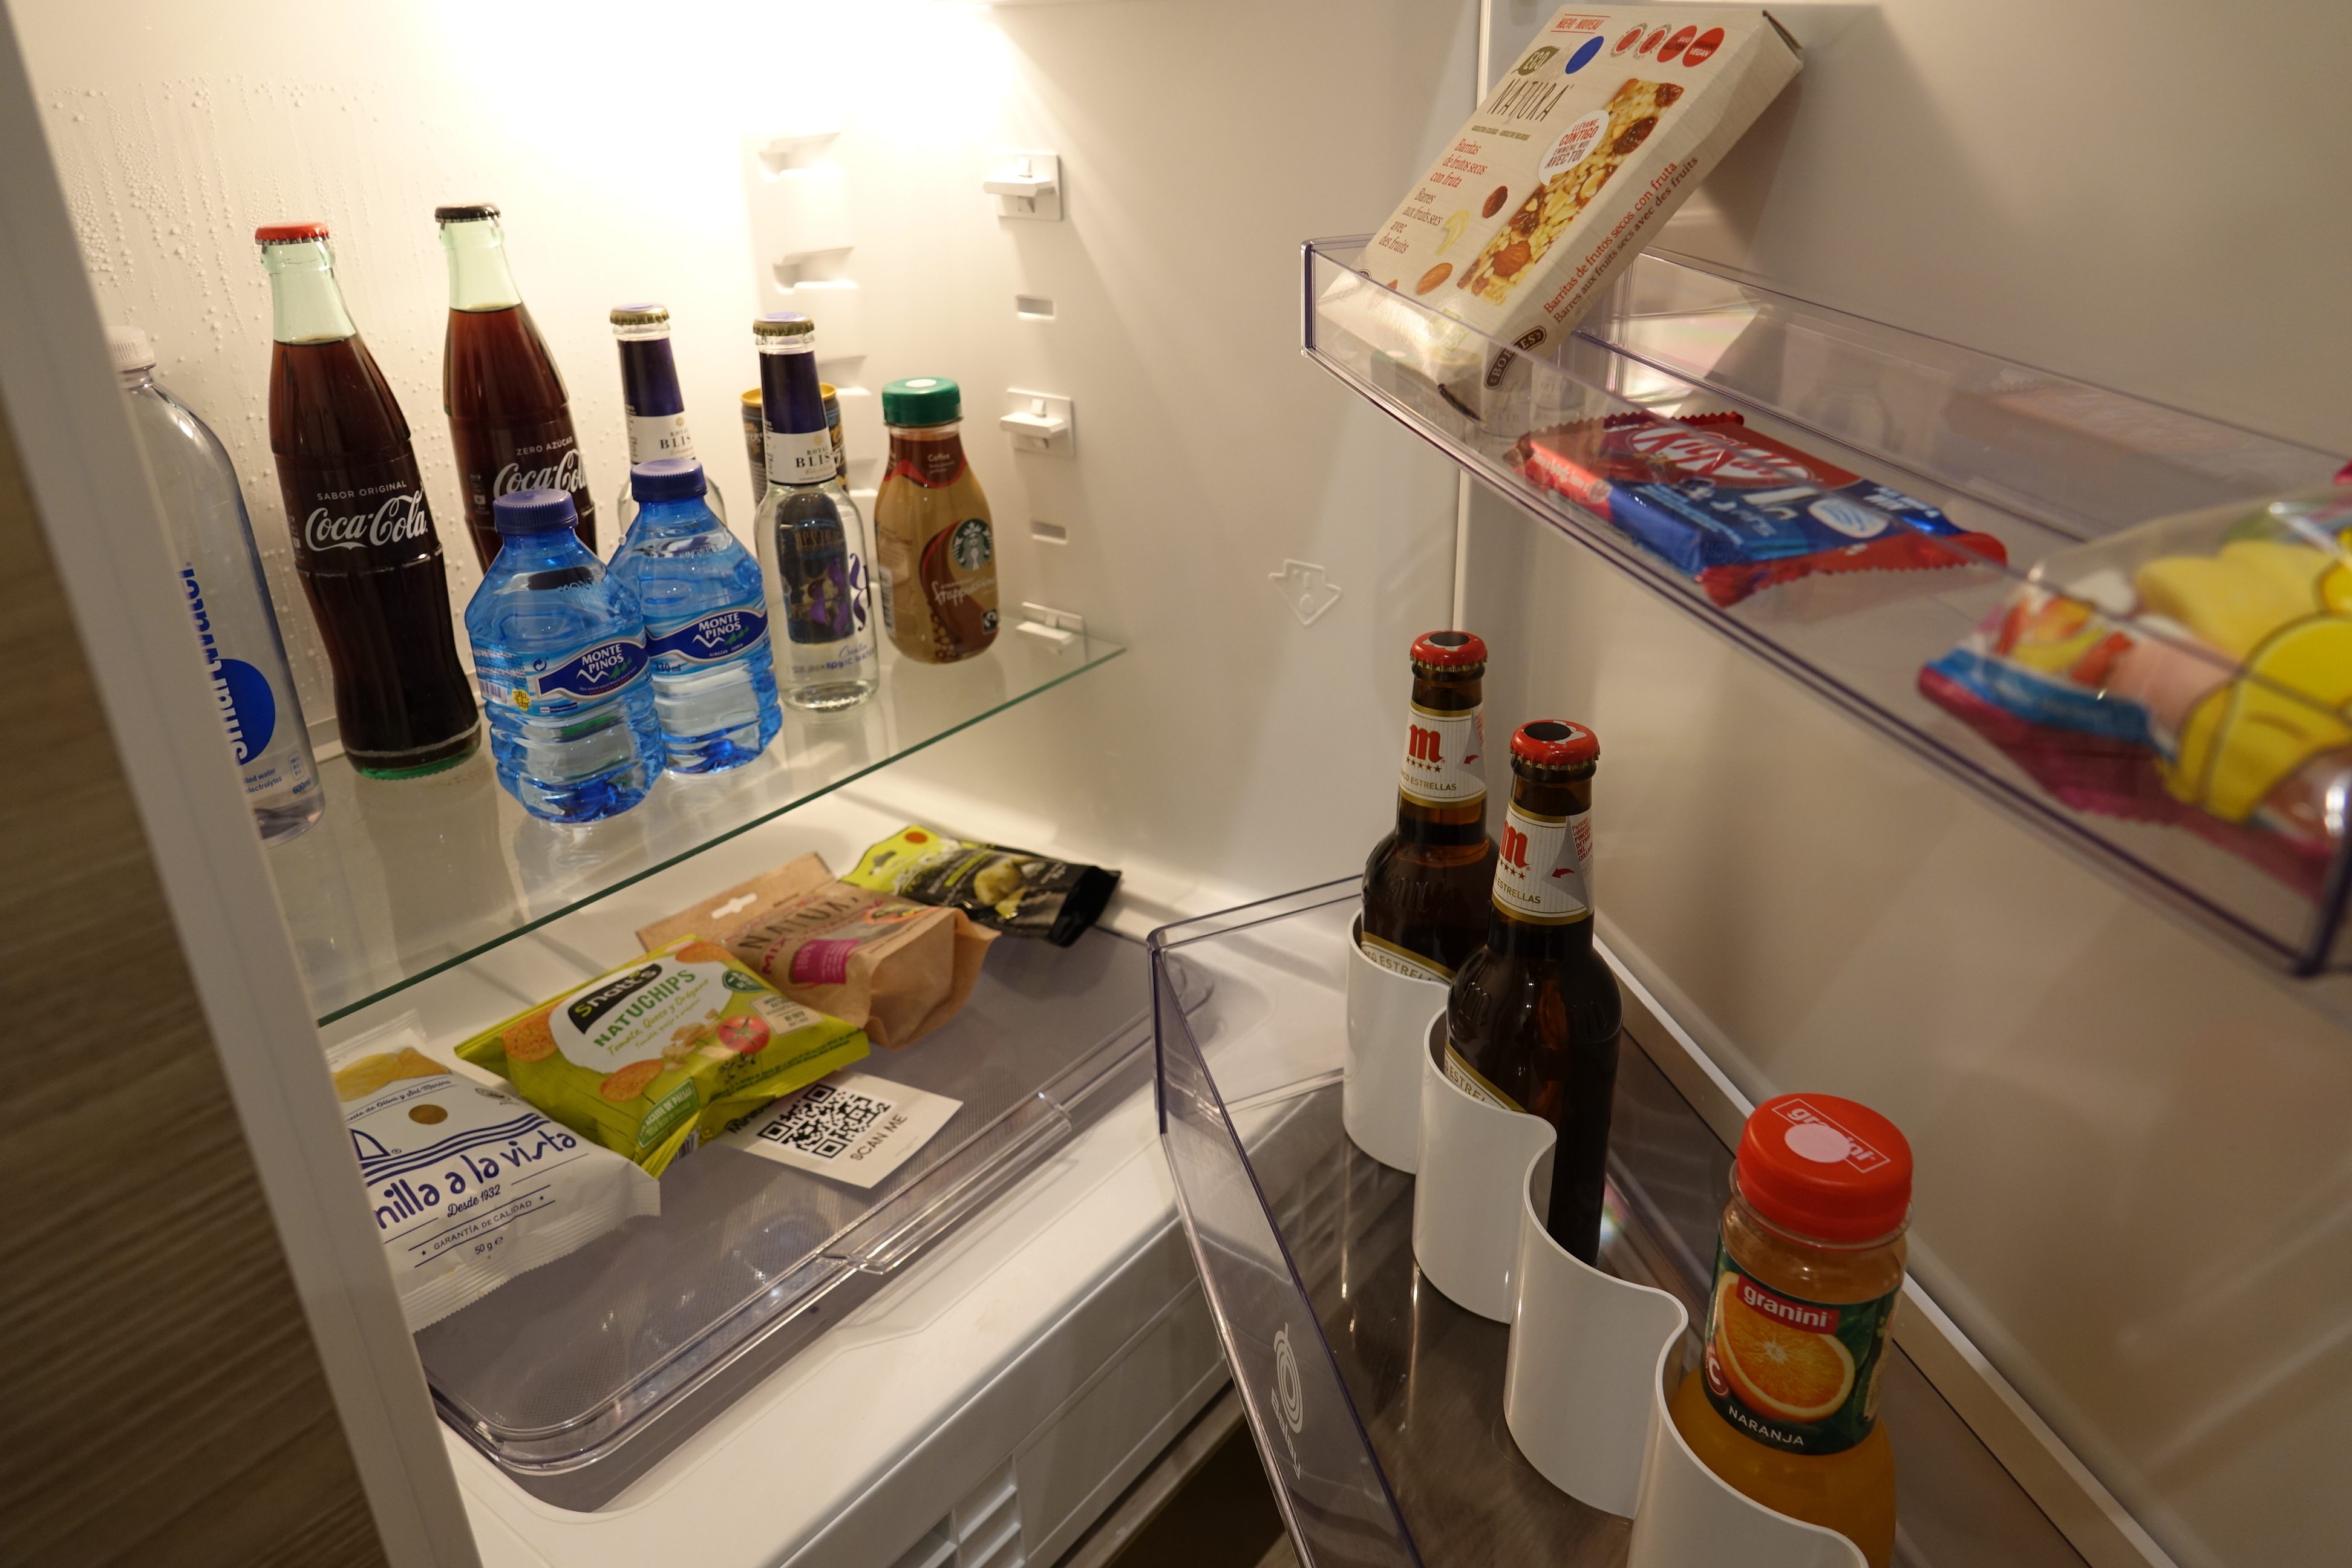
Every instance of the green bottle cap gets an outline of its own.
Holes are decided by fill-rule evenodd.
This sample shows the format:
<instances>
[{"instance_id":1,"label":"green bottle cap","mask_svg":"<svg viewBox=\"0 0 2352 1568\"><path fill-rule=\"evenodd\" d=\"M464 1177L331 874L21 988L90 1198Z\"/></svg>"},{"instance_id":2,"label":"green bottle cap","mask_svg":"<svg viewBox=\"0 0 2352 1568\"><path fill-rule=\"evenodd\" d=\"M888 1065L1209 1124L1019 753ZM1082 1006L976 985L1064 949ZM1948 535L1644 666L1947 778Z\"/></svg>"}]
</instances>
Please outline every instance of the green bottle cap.
<instances>
[{"instance_id":1,"label":"green bottle cap","mask_svg":"<svg viewBox=\"0 0 2352 1568\"><path fill-rule=\"evenodd\" d=\"M950 378L919 377L887 382L882 392L882 413L887 425L908 426L934 426L961 419L961 394L959 384Z\"/></svg>"}]
</instances>

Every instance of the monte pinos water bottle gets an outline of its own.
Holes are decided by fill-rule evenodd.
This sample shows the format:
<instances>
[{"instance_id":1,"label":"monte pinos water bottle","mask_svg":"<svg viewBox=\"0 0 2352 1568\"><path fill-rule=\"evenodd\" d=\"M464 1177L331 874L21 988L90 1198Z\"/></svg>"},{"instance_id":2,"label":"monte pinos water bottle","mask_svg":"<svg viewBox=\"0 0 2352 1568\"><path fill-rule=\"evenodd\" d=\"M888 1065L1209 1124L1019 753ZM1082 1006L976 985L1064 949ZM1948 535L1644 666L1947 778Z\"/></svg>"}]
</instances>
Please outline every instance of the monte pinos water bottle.
<instances>
[{"instance_id":1,"label":"monte pinos water bottle","mask_svg":"<svg viewBox=\"0 0 2352 1568\"><path fill-rule=\"evenodd\" d=\"M629 489L638 506L629 531L616 549L609 570L635 595L645 616L655 705L672 772L692 774L726 771L751 762L782 728L766 599L759 565L707 504L704 470L689 458L666 458L633 466Z\"/></svg>"},{"instance_id":2,"label":"monte pinos water bottle","mask_svg":"<svg viewBox=\"0 0 2352 1568\"><path fill-rule=\"evenodd\" d=\"M133 426L157 486L184 596L205 655L215 700L241 773L249 805L265 844L291 838L318 820L324 805L304 722L235 471L221 444L203 421L152 379L156 358L144 331L118 326L109 332L112 358L131 405Z\"/></svg>"},{"instance_id":3,"label":"monte pinos water bottle","mask_svg":"<svg viewBox=\"0 0 2352 1568\"><path fill-rule=\"evenodd\" d=\"M575 825L616 816L641 803L661 771L664 749L654 710L642 611L629 587L611 576L576 536L577 512L567 491L544 487L499 496L493 508L503 545L466 610L466 626L474 648L499 783L534 816Z\"/></svg>"}]
</instances>

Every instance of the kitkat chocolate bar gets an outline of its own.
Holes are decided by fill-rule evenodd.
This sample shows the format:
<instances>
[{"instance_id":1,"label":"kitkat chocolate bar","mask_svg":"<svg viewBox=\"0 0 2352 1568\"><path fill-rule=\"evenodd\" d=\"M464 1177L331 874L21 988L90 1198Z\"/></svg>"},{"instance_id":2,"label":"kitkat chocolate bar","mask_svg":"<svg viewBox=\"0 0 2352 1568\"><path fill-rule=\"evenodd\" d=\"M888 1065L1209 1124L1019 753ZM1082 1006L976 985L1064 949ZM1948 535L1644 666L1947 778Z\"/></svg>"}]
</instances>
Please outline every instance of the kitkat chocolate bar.
<instances>
[{"instance_id":1,"label":"kitkat chocolate bar","mask_svg":"<svg viewBox=\"0 0 2352 1568\"><path fill-rule=\"evenodd\" d=\"M1753 430L1735 413L1700 415L1678 421L1630 413L1532 431L1512 448L1507 460L1532 483L1564 495L1604 518L1697 582L1717 605L1730 605L1766 587L1811 574L1937 568L2006 561L2005 547L1990 535L1960 530L1939 510Z\"/></svg>"}]
</instances>

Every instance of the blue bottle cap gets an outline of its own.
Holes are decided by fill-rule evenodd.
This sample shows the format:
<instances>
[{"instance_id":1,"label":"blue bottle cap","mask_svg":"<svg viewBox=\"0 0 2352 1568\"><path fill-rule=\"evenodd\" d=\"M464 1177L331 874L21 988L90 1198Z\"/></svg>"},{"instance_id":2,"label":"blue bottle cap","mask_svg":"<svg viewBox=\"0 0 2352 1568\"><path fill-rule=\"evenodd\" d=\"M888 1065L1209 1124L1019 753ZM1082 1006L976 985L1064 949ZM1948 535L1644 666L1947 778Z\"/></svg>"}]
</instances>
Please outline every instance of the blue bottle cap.
<instances>
[{"instance_id":1,"label":"blue bottle cap","mask_svg":"<svg viewBox=\"0 0 2352 1568\"><path fill-rule=\"evenodd\" d=\"M679 500L703 496L708 489L701 465L692 458L675 458L652 460L634 466L630 471L631 490L639 504Z\"/></svg>"},{"instance_id":2,"label":"blue bottle cap","mask_svg":"<svg viewBox=\"0 0 2352 1568\"><path fill-rule=\"evenodd\" d=\"M501 536L545 532L576 526L577 511L568 491L557 489L532 489L497 497L493 504L495 524Z\"/></svg>"}]
</instances>

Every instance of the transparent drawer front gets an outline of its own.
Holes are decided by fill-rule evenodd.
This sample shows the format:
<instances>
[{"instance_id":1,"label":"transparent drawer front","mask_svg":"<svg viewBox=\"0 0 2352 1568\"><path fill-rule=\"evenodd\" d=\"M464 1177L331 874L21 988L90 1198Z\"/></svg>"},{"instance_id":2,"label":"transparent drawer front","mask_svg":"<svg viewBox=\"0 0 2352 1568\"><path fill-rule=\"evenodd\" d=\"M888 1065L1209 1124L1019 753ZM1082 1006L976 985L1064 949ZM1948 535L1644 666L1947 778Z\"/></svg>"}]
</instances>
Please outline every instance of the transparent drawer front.
<instances>
[{"instance_id":1,"label":"transparent drawer front","mask_svg":"<svg viewBox=\"0 0 2352 1568\"><path fill-rule=\"evenodd\" d=\"M1518 1450L1502 1409L1510 1329L1448 1300L1417 1268L1411 1236L1416 1179L1375 1162L1348 1140L1340 1120L1347 946L1360 900L1353 878L1157 931L1150 940L1161 1131L1190 1241L1251 1424L1302 1563L1309 1566L1422 1563L1430 1568L1617 1568L1625 1562L1633 1523L1557 1490ZM1730 1154L1630 1036L1621 1053L1601 1261L1609 1272L1704 1307ZM1897 1347L1883 1383L1882 1415L1898 1448L1899 1563L1909 1568L1972 1568L1990 1561L2032 1568L2081 1568L2078 1555Z\"/></svg>"},{"instance_id":2,"label":"transparent drawer front","mask_svg":"<svg viewBox=\"0 0 2352 1568\"><path fill-rule=\"evenodd\" d=\"M864 1191L719 1144L698 1150L664 1175L661 1215L636 1219L551 1265L531 1271L417 1334L418 1350L445 1418L529 1490L568 1507L597 1507L744 1387L814 1338L920 1250L983 1208L1059 1145L1145 1083L1147 953L1142 944L1094 929L1067 950L1008 938L994 944L969 1002L949 1025L902 1051L874 1051L855 1070L962 1101L950 1122L904 1166Z\"/></svg>"},{"instance_id":3,"label":"transparent drawer front","mask_svg":"<svg viewBox=\"0 0 2352 1568\"><path fill-rule=\"evenodd\" d=\"M2342 662L2242 638L2191 636L2172 605L2135 591L2138 555L2102 574L2085 554L2158 518L2198 517L2162 547L2200 574L2240 541L2263 498L2326 489L2342 458L1823 308L1655 256L1640 257L1572 334L1531 350L1481 337L1411 294L1361 274L1361 240L1312 241L1306 249L1305 352L1346 384L1495 489L1675 605L2157 900L2298 974L2352 966L2340 915L2352 879L2341 801L2352 793L2352 727L2342 719ZM2262 711L2219 736L2154 720L2187 684ZM1819 539L1747 539L1732 563L1727 497L1817 520ZM1983 700L1931 669L1972 639L2000 646ZM2251 820L2231 790L2190 778L2202 773L2287 777ZM1942 513L1942 523L1883 510L1880 486ZM2352 534L2308 541L2352 579ZM2322 596L2332 631L2352 596ZM2131 723L2144 700L2151 730Z\"/></svg>"}]
</instances>

